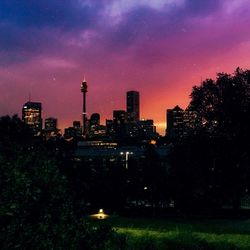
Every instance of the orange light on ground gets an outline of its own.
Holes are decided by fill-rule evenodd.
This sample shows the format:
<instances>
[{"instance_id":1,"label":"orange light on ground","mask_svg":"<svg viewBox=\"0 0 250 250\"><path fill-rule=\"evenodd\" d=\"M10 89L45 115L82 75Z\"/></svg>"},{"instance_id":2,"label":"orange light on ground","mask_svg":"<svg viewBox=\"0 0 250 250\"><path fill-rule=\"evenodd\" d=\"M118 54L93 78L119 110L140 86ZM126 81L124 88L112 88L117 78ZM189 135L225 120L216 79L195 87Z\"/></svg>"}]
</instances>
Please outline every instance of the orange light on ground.
<instances>
[{"instance_id":1,"label":"orange light on ground","mask_svg":"<svg viewBox=\"0 0 250 250\"><path fill-rule=\"evenodd\" d=\"M91 218L96 219L105 219L110 215L105 214L103 209L99 209L98 213L96 214L90 215Z\"/></svg>"}]
</instances>

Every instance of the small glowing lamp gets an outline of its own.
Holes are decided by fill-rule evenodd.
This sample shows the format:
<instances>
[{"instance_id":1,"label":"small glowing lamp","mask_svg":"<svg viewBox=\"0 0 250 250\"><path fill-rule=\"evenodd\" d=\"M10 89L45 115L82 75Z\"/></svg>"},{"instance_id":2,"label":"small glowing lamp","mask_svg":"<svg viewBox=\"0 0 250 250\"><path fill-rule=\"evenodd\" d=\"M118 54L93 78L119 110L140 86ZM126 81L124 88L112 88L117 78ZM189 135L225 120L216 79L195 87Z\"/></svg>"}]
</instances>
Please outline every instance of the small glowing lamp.
<instances>
[{"instance_id":1,"label":"small glowing lamp","mask_svg":"<svg viewBox=\"0 0 250 250\"><path fill-rule=\"evenodd\" d=\"M105 214L103 209L99 209L97 214L94 214L90 216L94 219L105 219L109 216L106 214Z\"/></svg>"}]
</instances>

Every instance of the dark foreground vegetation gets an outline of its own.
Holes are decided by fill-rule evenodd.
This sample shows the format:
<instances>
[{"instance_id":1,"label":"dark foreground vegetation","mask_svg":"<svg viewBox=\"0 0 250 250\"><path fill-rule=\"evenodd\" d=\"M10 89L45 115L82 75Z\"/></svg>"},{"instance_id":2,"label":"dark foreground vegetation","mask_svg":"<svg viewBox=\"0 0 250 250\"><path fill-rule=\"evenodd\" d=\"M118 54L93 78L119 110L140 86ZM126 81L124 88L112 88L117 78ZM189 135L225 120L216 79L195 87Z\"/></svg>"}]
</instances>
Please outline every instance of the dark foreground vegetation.
<instances>
[{"instance_id":1,"label":"dark foreground vegetation","mask_svg":"<svg viewBox=\"0 0 250 250\"><path fill-rule=\"evenodd\" d=\"M130 158L128 171L121 162L110 162L103 168L95 161L91 166L84 162L75 161L72 153L75 145L75 141L67 142L62 138L46 141L38 137L34 138L31 131L17 116L0 118L0 249L249 249L249 223L246 213L242 213L241 206L242 199L249 196L250 180L250 72L237 69L234 75L219 74L217 80L205 80L200 87L194 87L191 96L190 109L195 110L203 120L202 126L195 128L187 137L176 140L169 138L162 139L160 143L172 144L170 156L162 162L151 144L146 148L144 160L140 166ZM199 215L213 217L216 211L223 211L216 215L221 215L226 207L230 209L229 217L246 219L242 221L221 221L215 222L203 221L197 222L184 220L167 222L120 219L96 224L84 217L93 209L105 207L111 213L122 214L141 213L149 209L149 216L158 216L161 208L172 209L175 216ZM173 209L169 204L174 204Z\"/></svg>"}]
</instances>

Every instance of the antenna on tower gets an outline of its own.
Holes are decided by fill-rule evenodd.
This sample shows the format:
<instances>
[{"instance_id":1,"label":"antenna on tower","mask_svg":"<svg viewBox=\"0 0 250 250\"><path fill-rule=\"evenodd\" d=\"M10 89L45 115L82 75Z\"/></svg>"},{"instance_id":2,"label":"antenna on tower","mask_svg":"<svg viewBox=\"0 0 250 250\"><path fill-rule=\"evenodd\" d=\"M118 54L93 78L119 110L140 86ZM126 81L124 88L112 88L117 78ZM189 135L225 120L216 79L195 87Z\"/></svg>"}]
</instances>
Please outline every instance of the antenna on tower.
<instances>
[{"instance_id":1,"label":"antenna on tower","mask_svg":"<svg viewBox=\"0 0 250 250\"><path fill-rule=\"evenodd\" d=\"M28 97L28 101L31 102L31 93L29 91Z\"/></svg>"}]
</instances>

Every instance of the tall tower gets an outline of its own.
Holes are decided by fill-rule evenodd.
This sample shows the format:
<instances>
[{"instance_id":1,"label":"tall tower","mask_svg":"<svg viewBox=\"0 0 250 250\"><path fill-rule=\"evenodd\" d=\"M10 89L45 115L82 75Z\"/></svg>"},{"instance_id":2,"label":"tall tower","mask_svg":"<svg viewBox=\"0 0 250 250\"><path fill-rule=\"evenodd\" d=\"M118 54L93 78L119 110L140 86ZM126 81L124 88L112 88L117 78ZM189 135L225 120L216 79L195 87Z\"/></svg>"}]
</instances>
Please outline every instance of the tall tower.
<instances>
[{"instance_id":1,"label":"tall tower","mask_svg":"<svg viewBox=\"0 0 250 250\"><path fill-rule=\"evenodd\" d=\"M83 137L86 137L87 128L86 125L87 127L86 106L86 99L87 87L88 89L87 83L85 79L85 76L84 79L82 83L81 84L81 91L83 95L83 105L82 116L83 124L82 133Z\"/></svg>"},{"instance_id":2,"label":"tall tower","mask_svg":"<svg viewBox=\"0 0 250 250\"><path fill-rule=\"evenodd\" d=\"M138 122L140 118L139 105L139 92L135 91L128 91L127 94L127 105L128 121L131 122Z\"/></svg>"}]
</instances>

